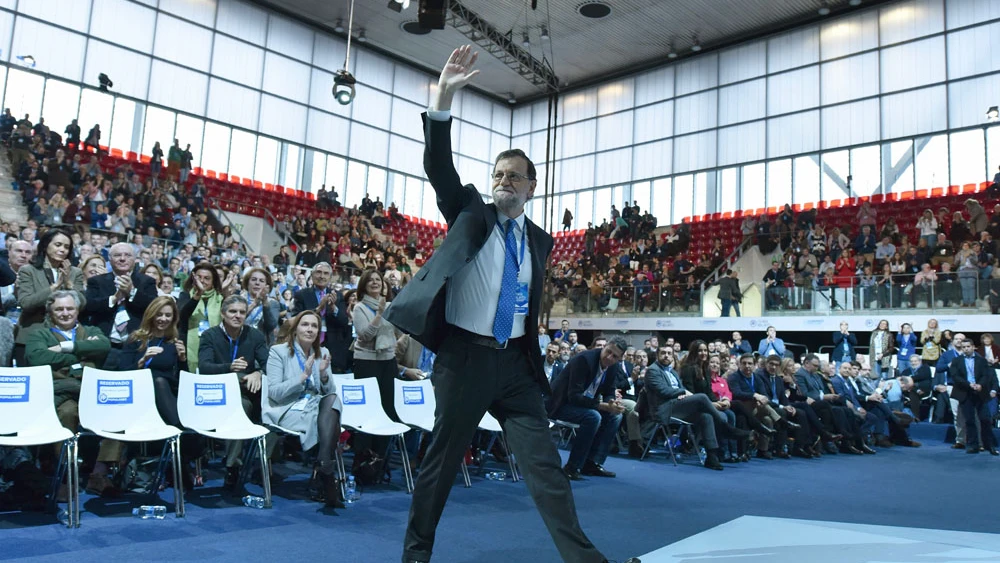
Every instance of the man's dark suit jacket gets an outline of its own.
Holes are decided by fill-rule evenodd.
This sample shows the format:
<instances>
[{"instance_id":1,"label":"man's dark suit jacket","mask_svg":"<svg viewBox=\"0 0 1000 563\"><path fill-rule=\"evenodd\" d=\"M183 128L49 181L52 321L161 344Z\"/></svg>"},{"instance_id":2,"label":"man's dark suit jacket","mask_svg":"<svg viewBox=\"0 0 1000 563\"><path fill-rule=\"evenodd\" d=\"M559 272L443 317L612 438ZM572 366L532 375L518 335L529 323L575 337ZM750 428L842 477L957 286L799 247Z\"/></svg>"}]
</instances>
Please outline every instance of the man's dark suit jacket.
<instances>
[{"instance_id":1,"label":"man's dark suit jacket","mask_svg":"<svg viewBox=\"0 0 1000 563\"><path fill-rule=\"evenodd\" d=\"M968 397L976 393L972 389L968 380L964 354L960 355L951 362L949 369L949 375L952 381L953 388L951 392L951 398L961 402L965 401ZM982 386L978 394L981 400L990 401L990 391L997 387L996 372L991 368L982 356L974 355L974 375L976 383Z\"/></svg>"},{"instance_id":2,"label":"man's dark suit jacket","mask_svg":"<svg viewBox=\"0 0 1000 563\"><path fill-rule=\"evenodd\" d=\"M831 361L854 361L855 357L855 347L857 344L857 338L852 332L845 336L842 332L838 331L833 333L833 340L834 348L830 355ZM848 344L848 349L845 356L843 345L845 338Z\"/></svg>"},{"instance_id":3,"label":"man's dark suit jacket","mask_svg":"<svg viewBox=\"0 0 1000 563\"><path fill-rule=\"evenodd\" d=\"M644 391L648 407L648 412L652 414L655 420L665 423L669 421L672 414L672 408L680 396L688 393L679 376L675 376L676 386L672 384L666 372L669 368L661 366L657 361L646 368Z\"/></svg>"},{"instance_id":4,"label":"man's dark suit jacket","mask_svg":"<svg viewBox=\"0 0 1000 563\"><path fill-rule=\"evenodd\" d=\"M86 324L98 327L106 335L110 335L113 327L117 306L109 307L109 298L117 292L117 288L114 282L116 275L111 272L106 274L95 276L87 280L85 313L87 317ZM145 311L158 295L155 281L152 277L139 273L137 269L133 269L131 276L132 285L136 290L134 297L125 299L124 304L130 318L127 327L129 333L139 328Z\"/></svg>"},{"instance_id":5,"label":"man's dark suit jacket","mask_svg":"<svg viewBox=\"0 0 1000 563\"><path fill-rule=\"evenodd\" d=\"M495 204L486 204L473 185L462 185L452 159L451 138L451 122L429 120L424 113L425 141L424 164L426 173L437 195L437 204L448 226L448 233L442 244L393 301L383 317L404 332L408 333L427 348L436 353L449 332L445 316L446 284L453 275L472 261L487 241L497 222L497 212ZM533 375L544 393L550 393L550 387L544 371L536 337L546 263L553 246L553 238L526 218L525 222L531 254L532 274L528 314L525 318L525 337L518 342L533 368Z\"/></svg>"},{"instance_id":6,"label":"man's dark suit jacket","mask_svg":"<svg viewBox=\"0 0 1000 563\"><path fill-rule=\"evenodd\" d=\"M549 416L553 416L563 405L568 404L584 408L596 409L600 401L599 397L615 397L616 372L621 372L620 364L616 363L609 367L602 382L593 398L584 396L584 393L598 375L601 350L597 349L586 351L572 358L558 376L553 378L552 387L552 395L548 398L547 405Z\"/></svg>"},{"instance_id":7,"label":"man's dark suit jacket","mask_svg":"<svg viewBox=\"0 0 1000 563\"><path fill-rule=\"evenodd\" d=\"M932 377L929 366L925 364L922 364L914 373L911 367L907 367L900 375L907 375L911 377L916 388L922 391L926 397L930 392L932 387ZM944 384L944 379L942 376L941 380L941 384Z\"/></svg>"}]
</instances>

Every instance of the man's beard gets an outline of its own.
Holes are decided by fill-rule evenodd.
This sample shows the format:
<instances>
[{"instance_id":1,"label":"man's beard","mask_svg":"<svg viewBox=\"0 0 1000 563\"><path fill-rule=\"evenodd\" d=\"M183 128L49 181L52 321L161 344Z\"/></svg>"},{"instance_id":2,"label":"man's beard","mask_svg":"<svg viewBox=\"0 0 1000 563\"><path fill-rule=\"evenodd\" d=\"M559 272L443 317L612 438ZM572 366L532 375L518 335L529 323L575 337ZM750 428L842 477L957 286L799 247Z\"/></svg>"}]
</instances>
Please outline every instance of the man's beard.
<instances>
[{"instance_id":1,"label":"man's beard","mask_svg":"<svg viewBox=\"0 0 1000 563\"><path fill-rule=\"evenodd\" d=\"M520 211L526 201L522 199L516 192L510 192L498 189L493 190L493 200L498 209L502 211L509 216L513 211Z\"/></svg>"}]
</instances>

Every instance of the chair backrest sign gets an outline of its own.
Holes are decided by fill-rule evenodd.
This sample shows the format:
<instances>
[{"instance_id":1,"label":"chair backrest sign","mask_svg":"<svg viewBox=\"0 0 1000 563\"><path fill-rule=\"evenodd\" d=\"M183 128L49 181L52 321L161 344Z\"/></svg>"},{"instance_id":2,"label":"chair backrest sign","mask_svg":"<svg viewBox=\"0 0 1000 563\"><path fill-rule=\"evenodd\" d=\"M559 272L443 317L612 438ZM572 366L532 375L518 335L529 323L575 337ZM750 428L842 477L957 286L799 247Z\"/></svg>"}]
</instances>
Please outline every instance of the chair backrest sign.
<instances>
[{"instance_id":1,"label":"chair backrest sign","mask_svg":"<svg viewBox=\"0 0 1000 563\"><path fill-rule=\"evenodd\" d=\"M0 376L0 403L7 403L28 402L30 390L30 378L26 376Z\"/></svg>"},{"instance_id":2,"label":"chair backrest sign","mask_svg":"<svg viewBox=\"0 0 1000 563\"><path fill-rule=\"evenodd\" d=\"M363 385L342 385L341 389L342 393L342 403L345 405L361 405L366 403L365 396L365 390Z\"/></svg>"},{"instance_id":3,"label":"chair backrest sign","mask_svg":"<svg viewBox=\"0 0 1000 563\"><path fill-rule=\"evenodd\" d=\"M417 387L411 386L402 386L403 394L403 400L405 405L421 405L425 403L423 388L418 386Z\"/></svg>"},{"instance_id":4,"label":"chair backrest sign","mask_svg":"<svg viewBox=\"0 0 1000 563\"><path fill-rule=\"evenodd\" d=\"M117 380L97 379L97 403L103 405L112 405L133 404L133 380Z\"/></svg>"},{"instance_id":5,"label":"chair backrest sign","mask_svg":"<svg viewBox=\"0 0 1000 563\"><path fill-rule=\"evenodd\" d=\"M226 406L226 393L225 384L221 383L194 383L195 406Z\"/></svg>"}]
</instances>

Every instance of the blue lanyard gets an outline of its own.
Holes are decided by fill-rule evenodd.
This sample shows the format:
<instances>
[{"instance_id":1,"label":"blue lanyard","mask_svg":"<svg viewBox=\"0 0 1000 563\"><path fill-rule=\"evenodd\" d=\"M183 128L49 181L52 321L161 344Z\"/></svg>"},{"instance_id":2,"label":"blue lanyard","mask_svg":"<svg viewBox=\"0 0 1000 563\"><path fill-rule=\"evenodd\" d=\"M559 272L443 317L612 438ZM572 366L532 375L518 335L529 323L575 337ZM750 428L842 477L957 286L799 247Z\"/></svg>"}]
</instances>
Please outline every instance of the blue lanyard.
<instances>
[{"instance_id":1,"label":"blue lanyard","mask_svg":"<svg viewBox=\"0 0 1000 563\"><path fill-rule=\"evenodd\" d=\"M144 367L147 368L149 367L153 359L153 357L149 357L144 364ZM161 338L157 346L162 346L164 338ZM149 345L149 342L147 342L147 349Z\"/></svg>"},{"instance_id":2,"label":"blue lanyard","mask_svg":"<svg viewBox=\"0 0 1000 563\"><path fill-rule=\"evenodd\" d=\"M755 376L752 372L751 376L750 389L751 394L755 394Z\"/></svg>"},{"instance_id":3,"label":"blue lanyard","mask_svg":"<svg viewBox=\"0 0 1000 563\"><path fill-rule=\"evenodd\" d=\"M74 342L77 330L76 325L75 327L68 332L68 333L61 330L56 327L51 327L51 331L55 332L59 334L64 337L67 341Z\"/></svg>"},{"instance_id":4,"label":"blue lanyard","mask_svg":"<svg viewBox=\"0 0 1000 563\"><path fill-rule=\"evenodd\" d=\"M776 381L774 376L771 377L772 391L772 395L773 399L777 401L778 399L778 395L776 389Z\"/></svg>"},{"instance_id":5,"label":"blue lanyard","mask_svg":"<svg viewBox=\"0 0 1000 563\"><path fill-rule=\"evenodd\" d=\"M225 335L229 341L232 351L232 357L231 362L234 362L237 357L238 351L238 336L235 340L229 337L228 333L225 333L225 329L223 329Z\"/></svg>"},{"instance_id":6,"label":"blue lanyard","mask_svg":"<svg viewBox=\"0 0 1000 563\"><path fill-rule=\"evenodd\" d=\"M520 248L520 259L516 261L516 265L518 269L518 272L520 272L520 268L524 261L525 248L526 228L522 228L522 232ZM506 241L506 234L502 225L498 218L497 225ZM506 253L506 244L504 244L505 250ZM517 259L516 255L514 259ZM515 223L516 226L516 220Z\"/></svg>"}]
</instances>

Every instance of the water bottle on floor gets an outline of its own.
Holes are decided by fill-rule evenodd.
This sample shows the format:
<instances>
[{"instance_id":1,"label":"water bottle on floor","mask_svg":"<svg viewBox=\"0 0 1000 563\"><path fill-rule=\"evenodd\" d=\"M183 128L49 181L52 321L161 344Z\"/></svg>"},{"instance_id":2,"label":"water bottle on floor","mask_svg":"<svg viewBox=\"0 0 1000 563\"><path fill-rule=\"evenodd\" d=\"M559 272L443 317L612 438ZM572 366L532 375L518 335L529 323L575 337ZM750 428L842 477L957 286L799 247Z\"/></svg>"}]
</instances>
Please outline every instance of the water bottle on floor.
<instances>
[{"instance_id":1,"label":"water bottle on floor","mask_svg":"<svg viewBox=\"0 0 1000 563\"><path fill-rule=\"evenodd\" d=\"M166 514L166 507L161 505L151 506L153 505L144 505L133 509L133 516L145 520L150 519L161 520L165 518Z\"/></svg>"},{"instance_id":2,"label":"water bottle on floor","mask_svg":"<svg viewBox=\"0 0 1000 563\"><path fill-rule=\"evenodd\" d=\"M500 481L504 481L506 479L507 473L503 471L493 471L485 473L488 480Z\"/></svg>"},{"instance_id":3,"label":"water bottle on floor","mask_svg":"<svg viewBox=\"0 0 1000 563\"><path fill-rule=\"evenodd\" d=\"M265 501L262 497L251 495L246 495L242 500L243 504L248 507L258 509L263 509L265 505Z\"/></svg>"},{"instance_id":4,"label":"water bottle on floor","mask_svg":"<svg viewBox=\"0 0 1000 563\"><path fill-rule=\"evenodd\" d=\"M347 506L351 506L357 501L357 491L355 477L354 475L349 475L345 486L344 503Z\"/></svg>"}]
</instances>

